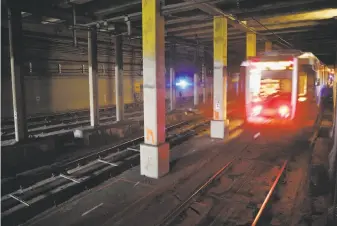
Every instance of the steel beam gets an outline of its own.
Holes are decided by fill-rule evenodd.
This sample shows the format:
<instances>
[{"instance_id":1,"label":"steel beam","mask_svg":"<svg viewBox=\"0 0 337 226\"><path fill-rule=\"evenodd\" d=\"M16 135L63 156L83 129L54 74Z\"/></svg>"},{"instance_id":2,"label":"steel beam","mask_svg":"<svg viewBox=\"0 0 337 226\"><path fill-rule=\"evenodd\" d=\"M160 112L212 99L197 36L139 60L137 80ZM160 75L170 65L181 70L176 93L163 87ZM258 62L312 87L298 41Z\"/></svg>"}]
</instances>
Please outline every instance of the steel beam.
<instances>
[{"instance_id":1,"label":"steel beam","mask_svg":"<svg viewBox=\"0 0 337 226\"><path fill-rule=\"evenodd\" d=\"M211 29L213 28L208 28L206 27L211 27L212 25L208 23L203 23L205 24L195 25L191 25L182 27L172 28L167 29L167 31L173 34L180 36L193 36L201 34L207 34L212 35L213 30ZM286 23L280 24L276 24L266 25L264 26L268 28L268 30L273 30L273 33L284 32L283 30L286 29L292 29L290 28L296 29L294 28L302 29L305 27L310 27L317 26L321 24L321 22L311 21L306 21L304 22ZM256 32L263 34L262 32L268 32L265 28L258 24L252 24L252 23L248 25L253 28ZM243 33L241 32L236 30L238 29L229 28L228 31L228 35L233 35ZM193 31L182 31L185 30L189 30L192 29L197 29ZM327 24L332 22L330 21L326 21Z\"/></svg>"},{"instance_id":2,"label":"steel beam","mask_svg":"<svg viewBox=\"0 0 337 226\"><path fill-rule=\"evenodd\" d=\"M12 4L20 7L21 11L30 13L34 15L49 17L53 18L57 18L61 20L65 20L71 23L73 19L72 12L68 10L64 9L50 8L48 1L40 1L37 5L35 2L27 1L20 1L20 3ZM77 22L80 23L88 23L93 20L92 19L88 17L77 15ZM43 2L42 6L41 2Z\"/></svg>"},{"instance_id":3,"label":"steel beam","mask_svg":"<svg viewBox=\"0 0 337 226\"><path fill-rule=\"evenodd\" d=\"M169 16L174 13L177 13L189 11L195 9L198 3L210 2L211 1L207 0L196 0L192 2L186 2L174 4L166 5L162 6L160 10L161 11L161 15L165 16ZM82 24L82 26L90 26L94 25L98 23L111 22L124 22L125 16L126 16L131 20L140 20L142 16L142 12L134 12L136 13L131 13L127 15L113 17L104 19L105 20L99 20L85 24ZM210 3L216 3L222 1L220 0L215 0Z\"/></svg>"},{"instance_id":4,"label":"steel beam","mask_svg":"<svg viewBox=\"0 0 337 226\"><path fill-rule=\"evenodd\" d=\"M274 36L276 34L290 34L294 33L307 32L312 30L310 29L296 29L294 30L283 30L271 32L265 32L257 34L258 35L260 34L264 36ZM245 35L241 35L237 36L233 35L234 36L230 35L232 36L228 36L228 40L232 40L245 39L246 37ZM203 35L198 35L198 38L201 39L212 39L213 35L214 34L201 34ZM260 38L259 40L265 40Z\"/></svg>"},{"instance_id":5,"label":"steel beam","mask_svg":"<svg viewBox=\"0 0 337 226\"><path fill-rule=\"evenodd\" d=\"M268 24L276 24L289 23L298 22L309 21L324 20L331 19L335 17L337 17L337 9L335 8L330 8L328 9L318 10L310 12L302 13L298 13L274 17L265 18L259 19L259 22L265 25ZM250 24L252 23L247 23Z\"/></svg>"},{"instance_id":6,"label":"steel beam","mask_svg":"<svg viewBox=\"0 0 337 226\"><path fill-rule=\"evenodd\" d=\"M95 127L99 125L99 115L98 94L98 76L97 69L98 71L97 51L97 31L95 27L94 27L88 31L88 60L89 82L89 88L90 110L90 126Z\"/></svg>"},{"instance_id":7,"label":"steel beam","mask_svg":"<svg viewBox=\"0 0 337 226\"><path fill-rule=\"evenodd\" d=\"M282 21L284 22L274 23L262 23L264 26L268 28L268 30L278 30L285 29L296 28L311 27L321 25L324 23L328 24L332 22L328 21L326 21L322 23L322 21L318 22L319 21L308 21L292 22ZM261 25L255 21L248 21L248 25L252 27L257 31L261 31L266 30L263 26L262 28Z\"/></svg>"},{"instance_id":8,"label":"steel beam","mask_svg":"<svg viewBox=\"0 0 337 226\"><path fill-rule=\"evenodd\" d=\"M209 16L205 15L198 15L200 16L188 17L184 17L172 19L166 21L166 25L171 25L175 24L191 22L200 21L210 20L213 19Z\"/></svg>"},{"instance_id":9,"label":"steel beam","mask_svg":"<svg viewBox=\"0 0 337 226\"><path fill-rule=\"evenodd\" d=\"M234 15L230 14L229 14L225 12L213 5L209 3L199 3L201 4L196 4L196 7L202 11L210 15L215 16L222 16L227 18L229 24L238 29L247 32L247 31L254 32L254 30L241 21L237 19ZM189 0L183 0L186 2L191 1Z\"/></svg>"},{"instance_id":10,"label":"steel beam","mask_svg":"<svg viewBox=\"0 0 337 226\"><path fill-rule=\"evenodd\" d=\"M142 15L143 69L143 81L144 103L144 143L140 147L140 171L142 175L153 178L158 178L168 173L169 171L169 144L165 142L166 138L165 131L165 111L166 113L165 98L166 89L165 82L165 57L164 18L160 12L160 0L142 0Z\"/></svg>"},{"instance_id":11,"label":"steel beam","mask_svg":"<svg viewBox=\"0 0 337 226\"><path fill-rule=\"evenodd\" d=\"M247 9L233 9L229 11L231 13L237 15L240 19L245 20L249 20L253 16L258 18L262 16L263 17L265 17L266 13L270 13L270 15L275 16L275 13L284 9L288 9L287 10L288 15L290 11L289 9L294 9L296 6L296 11L301 10L299 11L308 10L308 5L309 6L315 6L312 8L316 8L322 5L328 1L325 0L304 0L300 1L294 1L280 2L270 3L262 5L257 5L256 7ZM307 7L303 8L297 8L301 5L305 5ZM309 9L311 12L312 10ZM324 7L327 8L327 6Z\"/></svg>"},{"instance_id":12,"label":"steel beam","mask_svg":"<svg viewBox=\"0 0 337 226\"><path fill-rule=\"evenodd\" d=\"M21 11L15 8L8 8L9 25L8 23L9 31L9 40L10 56L11 76L12 92L13 108L14 120L15 136L15 140L18 142L25 140L28 136L26 117L25 91L24 88L24 72L23 51L22 28L22 22Z\"/></svg>"},{"instance_id":13,"label":"steel beam","mask_svg":"<svg viewBox=\"0 0 337 226\"><path fill-rule=\"evenodd\" d=\"M94 12L94 14L100 16L104 16L110 14L121 12L122 12L126 10L135 6L137 6L141 4L141 0L131 0L133 1L128 1L127 3L120 5L113 5L110 7L106 7L103 9L98 10Z\"/></svg>"},{"instance_id":14,"label":"steel beam","mask_svg":"<svg viewBox=\"0 0 337 226\"><path fill-rule=\"evenodd\" d=\"M172 28L168 28L167 27L166 32L179 32L185 30L197 29L204 28L208 28L206 27L212 28L213 24L212 22L208 22L204 23L194 24L186 26L181 26Z\"/></svg>"},{"instance_id":15,"label":"steel beam","mask_svg":"<svg viewBox=\"0 0 337 226\"><path fill-rule=\"evenodd\" d=\"M131 8L139 5L140 6L142 1L140 0L131 0L133 1L128 1L127 3L119 5L115 5L115 4L107 6L105 5L100 5L100 8L105 8L103 9L94 9L94 14L100 16L104 16L109 14L120 13ZM169 13L175 13L174 11L178 9L179 10L180 8L181 12L182 12L195 9L195 3L202 3L206 2L217 3L223 1L221 0L195 0L192 2L186 2L173 4L163 5L160 10L166 10L168 14Z\"/></svg>"},{"instance_id":16,"label":"steel beam","mask_svg":"<svg viewBox=\"0 0 337 226\"><path fill-rule=\"evenodd\" d=\"M215 16L214 19L214 65L213 92L213 119L211 122L211 126L210 133L212 138L218 138L222 139L226 138L229 134L228 130L227 109L227 35L228 19L223 16Z\"/></svg>"},{"instance_id":17,"label":"steel beam","mask_svg":"<svg viewBox=\"0 0 337 226\"><path fill-rule=\"evenodd\" d=\"M178 37L201 37L208 36L212 37L213 35L213 29L206 29L202 30L198 30L195 32L180 32L173 35L176 35ZM233 29L230 33L228 30L228 36L233 36L243 34L243 32L235 30L233 32Z\"/></svg>"},{"instance_id":18,"label":"steel beam","mask_svg":"<svg viewBox=\"0 0 337 226\"><path fill-rule=\"evenodd\" d=\"M123 36L119 35L116 35L115 38L115 85L116 115L116 121L120 121L124 119L124 105L123 86L123 52L122 48L123 44Z\"/></svg>"}]
</instances>

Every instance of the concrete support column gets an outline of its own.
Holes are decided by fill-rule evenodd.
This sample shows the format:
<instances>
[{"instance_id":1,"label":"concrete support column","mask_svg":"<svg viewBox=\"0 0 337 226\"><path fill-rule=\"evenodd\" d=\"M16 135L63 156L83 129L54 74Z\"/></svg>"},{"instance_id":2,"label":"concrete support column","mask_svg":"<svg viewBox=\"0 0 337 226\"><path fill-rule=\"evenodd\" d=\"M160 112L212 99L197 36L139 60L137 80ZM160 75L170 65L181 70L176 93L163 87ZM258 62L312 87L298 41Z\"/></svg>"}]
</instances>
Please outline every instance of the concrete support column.
<instances>
[{"instance_id":1,"label":"concrete support column","mask_svg":"<svg viewBox=\"0 0 337 226\"><path fill-rule=\"evenodd\" d=\"M169 144L165 142L166 138L165 125L165 107L165 95L166 91L165 82L165 51L164 28L164 18L160 13L160 0L142 0L142 18L143 66L143 81L144 103L144 143L140 147L140 174L153 178L158 178L168 173L169 171Z\"/></svg>"},{"instance_id":2,"label":"concrete support column","mask_svg":"<svg viewBox=\"0 0 337 226\"><path fill-rule=\"evenodd\" d=\"M21 141L27 138L28 136L26 117L26 111L24 83L24 68L22 52L23 48L22 31L22 22L21 11L12 7L8 10L9 22L9 38L10 56L11 78L12 89L13 111L14 118L15 136L15 141Z\"/></svg>"},{"instance_id":3,"label":"concrete support column","mask_svg":"<svg viewBox=\"0 0 337 226\"><path fill-rule=\"evenodd\" d=\"M227 28L228 26L227 22L227 18L220 16L216 16L214 19L214 23L213 27L214 31L214 67L213 90L213 113L213 119L211 122L211 127L210 134L212 138L218 138L223 139L227 137L229 133L228 129L227 110L227 46L227 38L228 32Z\"/></svg>"},{"instance_id":4,"label":"concrete support column","mask_svg":"<svg viewBox=\"0 0 337 226\"><path fill-rule=\"evenodd\" d=\"M214 98L214 90L213 86L214 82L214 77L211 82L211 95L212 101Z\"/></svg>"},{"instance_id":5,"label":"concrete support column","mask_svg":"<svg viewBox=\"0 0 337 226\"><path fill-rule=\"evenodd\" d=\"M175 108L176 102L176 94L175 77L175 70L171 65L170 70L170 109L172 112Z\"/></svg>"},{"instance_id":6,"label":"concrete support column","mask_svg":"<svg viewBox=\"0 0 337 226\"><path fill-rule=\"evenodd\" d=\"M246 51L247 57L257 56L256 55L256 34L252 32L247 32L246 41Z\"/></svg>"},{"instance_id":7,"label":"concrete support column","mask_svg":"<svg viewBox=\"0 0 337 226\"><path fill-rule=\"evenodd\" d=\"M136 103L135 92L135 74L136 76L135 70L136 56L134 47L131 47L132 56L131 65L131 78L132 88L131 86L132 92L132 100L134 104Z\"/></svg>"},{"instance_id":8,"label":"concrete support column","mask_svg":"<svg viewBox=\"0 0 337 226\"><path fill-rule=\"evenodd\" d=\"M265 52L268 52L272 51L272 42L270 41L266 41L265 44Z\"/></svg>"},{"instance_id":9,"label":"concrete support column","mask_svg":"<svg viewBox=\"0 0 337 226\"><path fill-rule=\"evenodd\" d=\"M199 99L198 86L198 82L199 78L198 73L194 73L194 106L196 107L199 103Z\"/></svg>"},{"instance_id":10,"label":"concrete support column","mask_svg":"<svg viewBox=\"0 0 337 226\"><path fill-rule=\"evenodd\" d=\"M202 65L202 72L201 70L202 76L202 82L203 86L202 90L203 96L203 103L206 103L207 99L207 93L206 89L207 85L207 80L206 76L207 70L205 62L205 58L204 61Z\"/></svg>"},{"instance_id":11,"label":"concrete support column","mask_svg":"<svg viewBox=\"0 0 337 226\"><path fill-rule=\"evenodd\" d=\"M124 119L124 106L123 87L123 56L122 47L123 43L122 36L118 34L115 38L115 88L116 108L116 121L120 121Z\"/></svg>"},{"instance_id":12,"label":"concrete support column","mask_svg":"<svg viewBox=\"0 0 337 226\"><path fill-rule=\"evenodd\" d=\"M95 27L92 27L88 32L88 60L89 82L89 87L90 109L90 125L94 127L99 125L99 114L98 93L98 75L97 71L98 67L97 56L97 31Z\"/></svg>"},{"instance_id":13,"label":"concrete support column","mask_svg":"<svg viewBox=\"0 0 337 226\"><path fill-rule=\"evenodd\" d=\"M176 107L176 93L175 76L175 67L174 69L175 63L176 48L175 44L172 48L171 46L170 57L170 61L169 63L170 67L169 71L170 79L170 110L173 111Z\"/></svg>"}]
</instances>

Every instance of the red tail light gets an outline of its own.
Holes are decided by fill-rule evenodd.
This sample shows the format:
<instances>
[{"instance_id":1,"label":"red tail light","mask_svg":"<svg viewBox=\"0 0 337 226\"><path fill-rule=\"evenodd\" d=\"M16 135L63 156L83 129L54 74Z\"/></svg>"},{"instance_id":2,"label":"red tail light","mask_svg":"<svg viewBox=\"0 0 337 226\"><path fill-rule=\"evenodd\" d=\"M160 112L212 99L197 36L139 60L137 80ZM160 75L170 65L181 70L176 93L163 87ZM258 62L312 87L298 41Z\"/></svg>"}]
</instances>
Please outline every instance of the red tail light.
<instances>
[{"instance_id":1,"label":"red tail light","mask_svg":"<svg viewBox=\"0 0 337 226\"><path fill-rule=\"evenodd\" d=\"M283 105L279 107L278 111L280 115L280 116L285 118L289 116L290 112L290 110L288 106L284 105Z\"/></svg>"}]
</instances>

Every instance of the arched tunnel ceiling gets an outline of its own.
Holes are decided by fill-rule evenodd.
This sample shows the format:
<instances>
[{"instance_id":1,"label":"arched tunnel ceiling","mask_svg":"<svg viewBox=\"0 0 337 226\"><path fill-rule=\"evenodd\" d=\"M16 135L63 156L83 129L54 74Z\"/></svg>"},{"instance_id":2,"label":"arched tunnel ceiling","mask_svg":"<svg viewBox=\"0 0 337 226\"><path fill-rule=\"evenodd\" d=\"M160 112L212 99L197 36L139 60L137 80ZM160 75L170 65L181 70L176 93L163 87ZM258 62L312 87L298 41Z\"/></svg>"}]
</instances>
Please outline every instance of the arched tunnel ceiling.
<instances>
[{"instance_id":1,"label":"arched tunnel ceiling","mask_svg":"<svg viewBox=\"0 0 337 226\"><path fill-rule=\"evenodd\" d=\"M212 20L213 16L220 15L228 16L234 20L229 20L230 25L228 31L230 58L236 53L241 56L245 50L245 33L247 29L241 22L245 21L249 29L256 31L258 39L258 49L263 48L264 40L272 40L276 48L284 48L289 47L312 52L328 65L336 63L337 35L337 0L331 0L241 0L161 0L162 13L165 17L167 39L173 42L194 43L198 40L198 44L208 46L208 50L212 50L213 25ZM110 24L124 25L125 15L130 19L136 35L141 29L141 0L20 0L7 0L7 2L20 6L23 12L24 22L41 24L49 20L49 26L62 26L69 27L72 23L72 5L76 8L77 25L83 27L99 23L103 27ZM6 0L1 2L6 5Z\"/></svg>"}]
</instances>

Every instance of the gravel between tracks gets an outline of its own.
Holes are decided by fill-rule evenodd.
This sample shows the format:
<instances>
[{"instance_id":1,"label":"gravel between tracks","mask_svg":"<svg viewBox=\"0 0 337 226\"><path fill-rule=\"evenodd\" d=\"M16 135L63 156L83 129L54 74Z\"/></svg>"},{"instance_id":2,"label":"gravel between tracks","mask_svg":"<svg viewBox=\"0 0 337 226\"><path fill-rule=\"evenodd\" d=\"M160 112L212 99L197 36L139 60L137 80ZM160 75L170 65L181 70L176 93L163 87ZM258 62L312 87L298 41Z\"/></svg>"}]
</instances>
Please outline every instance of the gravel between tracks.
<instances>
[{"instance_id":1,"label":"gravel between tracks","mask_svg":"<svg viewBox=\"0 0 337 226\"><path fill-rule=\"evenodd\" d=\"M172 185L164 186L163 190L158 192L133 211L128 211L128 215L111 219L104 225L137 225L135 218L147 225L161 225L161 220L156 221L149 216L157 216L156 219L163 219L183 201L187 199L191 193L191 189L197 187L221 167L234 158L236 159L231 168L229 173L222 177L211 190L206 192L201 199L197 199L172 225L207 225L212 222L217 223L213 225L233 222L243 224L247 223L252 221L257 209L264 199L266 194L278 171L280 166L292 153L306 146L308 138L303 139L305 135L296 133L303 141L297 140L294 132L290 132L285 130L276 132L266 131L252 131L246 134L246 138L241 140L240 144L236 143L229 147L223 153L220 148L213 147L212 153L204 159L200 159L193 166L185 168L186 174ZM228 203L224 206L222 205L218 206L217 203ZM227 194L219 195L222 191ZM214 194L216 190L217 195Z\"/></svg>"}]
</instances>

